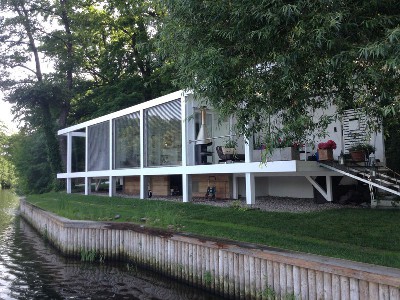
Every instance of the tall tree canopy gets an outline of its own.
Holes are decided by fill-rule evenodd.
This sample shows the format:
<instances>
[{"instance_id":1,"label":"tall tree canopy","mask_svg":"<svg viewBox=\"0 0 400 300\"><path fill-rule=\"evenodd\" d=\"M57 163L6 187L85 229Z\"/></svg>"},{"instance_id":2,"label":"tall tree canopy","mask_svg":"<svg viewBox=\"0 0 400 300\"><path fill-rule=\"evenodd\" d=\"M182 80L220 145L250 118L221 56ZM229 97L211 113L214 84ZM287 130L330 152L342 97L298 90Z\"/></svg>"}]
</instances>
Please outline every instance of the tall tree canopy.
<instances>
[{"instance_id":1,"label":"tall tree canopy","mask_svg":"<svg viewBox=\"0 0 400 300\"><path fill-rule=\"evenodd\" d=\"M1 11L0 26L0 63L2 67L0 83L1 90L7 93L7 101L14 104L14 112L17 118L24 121L25 131L19 137L19 141L26 139L26 143L33 143L32 136L43 136L47 153L36 157L47 157L48 167L38 166L42 171L49 167L55 179L55 174L62 171L66 164L66 139L57 139L56 130L81 121L137 104L171 91L172 87L169 73L163 73L163 62L155 52L154 41L158 34L159 21L163 11L156 0L124 1L32 0L0 0ZM40 149L38 142L31 149ZM21 157L27 152L19 151ZM15 145L24 145L22 141ZM49 63L52 68L45 68ZM18 169L23 172L23 168Z\"/></svg>"},{"instance_id":2,"label":"tall tree canopy","mask_svg":"<svg viewBox=\"0 0 400 300\"><path fill-rule=\"evenodd\" d=\"M363 109L368 115L377 118L398 113L400 109L399 73L400 59L400 7L395 0L371 1L292 1L280 0L276 1L240 0L223 1L193 0L167 0L168 15L163 26L163 38L161 42L166 55L175 62L178 72L178 82L181 87L192 89L197 95L204 97L224 115L234 115L238 119L238 132L250 134L256 130L280 134L293 134L303 138L315 130L322 129L333 116L316 117L316 112L333 104L337 106L339 112L350 107Z\"/></svg>"}]
</instances>

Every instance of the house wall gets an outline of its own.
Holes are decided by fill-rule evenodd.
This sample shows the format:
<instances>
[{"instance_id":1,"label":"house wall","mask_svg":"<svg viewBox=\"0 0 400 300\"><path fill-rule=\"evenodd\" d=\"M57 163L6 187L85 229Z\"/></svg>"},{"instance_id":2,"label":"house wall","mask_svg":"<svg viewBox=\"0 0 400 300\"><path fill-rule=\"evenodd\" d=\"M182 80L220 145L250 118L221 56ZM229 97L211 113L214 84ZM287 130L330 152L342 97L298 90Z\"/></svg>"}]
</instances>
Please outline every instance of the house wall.
<instances>
[{"instance_id":1,"label":"house wall","mask_svg":"<svg viewBox=\"0 0 400 300\"><path fill-rule=\"evenodd\" d=\"M132 195L139 195L140 193L140 176L126 176L128 177L124 177L123 191L125 194Z\"/></svg>"},{"instance_id":2,"label":"house wall","mask_svg":"<svg viewBox=\"0 0 400 300\"><path fill-rule=\"evenodd\" d=\"M170 195L170 185L169 176L150 176L149 181L149 185L152 192L153 196L166 196Z\"/></svg>"},{"instance_id":3,"label":"house wall","mask_svg":"<svg viewBox=\"0 0 400 300\"><path fill-rule=\"evenodd\" d=\"M214 182L213 176L215 176L216 196L217 199L226 199L231 198L231 176L224 174L211 174L209 175L192 175L192 193L193 197L204 197L206 193L207 189L209 185L209 178L210 180L210 185L212 186Z\"/></svg>"},{"instance_id":4,"label":"house wall","mask_svg":"<svg viewBox=\"0 0 400 300\"><path fill-rule=\"evenodd\" d=\"M283 197L306 198L312 198L314 197L312 185L308 181L305 177L299 176L288 177L280 176L275 177L268 177L269 183L269 195L272 196Z\"/></svg>"},{"instance_id":5,"label":"house wall","mask_svg":"<svg viewBox=\"0 0 400 300\"><path fill-rule=\"evenodd\" d=\"M266 196L286 197L301 198L314 198L313 190L312 186L305 177L299 176L288 177L280 176L270 176L266 177L255 177L255 197ZM241 176L238 180L238 194L242 196L246 196L246 190L245 179Z\"/></svg>"}]
</instances>

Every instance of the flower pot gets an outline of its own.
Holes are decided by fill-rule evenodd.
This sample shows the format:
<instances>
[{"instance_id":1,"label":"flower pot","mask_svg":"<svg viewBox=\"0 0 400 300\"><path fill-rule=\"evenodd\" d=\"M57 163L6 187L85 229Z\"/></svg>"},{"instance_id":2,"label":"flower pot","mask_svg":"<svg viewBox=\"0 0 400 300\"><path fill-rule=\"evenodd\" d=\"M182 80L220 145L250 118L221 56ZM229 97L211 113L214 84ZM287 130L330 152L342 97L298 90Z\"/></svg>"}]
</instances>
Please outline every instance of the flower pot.
<instances>
[{"instance_id":1,"label":"flower pot","mask_svg":"<svg viewBox=\"0 0 400 300\"><path fill-rule=\"evenodd\" d=\"M362 150L359 150L355 151L350 151L350 154L353 161L361 162L365 161L365 152Z\"/></svg>"},{"instance_id":2,"label":"flower pot","mask_svg":"<svg viewBox=\"0 0 400 300\"><path fill-rule=\"evenodd\" d=\"M222 151L224 155L231 155L235 154L235 148L232 148L222 147Z\"/></svg>"},{"instance_id":3,"label":"flower pot","mask_svg":"<svg viewBox=\"0 0 400 300\"><path fill-rule=\"evenodd\" d=\"M300 155L298 150L296 148L292 147L286 147L284 148L277 148L273 149L272 153L268 155L268 160L273 161L283 161L294 160L298 160L300 159Z\"/></svg>"},{"instance_id":4,"label":"flower pot","mask_svg":"<svg viewBox=\"0 0 400 300\"><path fill-rule=\"evenodd\" d=\"M318 149L318 160L321 161L332 161L333 159L333 149Z\"/></svg>"}]
</instances>

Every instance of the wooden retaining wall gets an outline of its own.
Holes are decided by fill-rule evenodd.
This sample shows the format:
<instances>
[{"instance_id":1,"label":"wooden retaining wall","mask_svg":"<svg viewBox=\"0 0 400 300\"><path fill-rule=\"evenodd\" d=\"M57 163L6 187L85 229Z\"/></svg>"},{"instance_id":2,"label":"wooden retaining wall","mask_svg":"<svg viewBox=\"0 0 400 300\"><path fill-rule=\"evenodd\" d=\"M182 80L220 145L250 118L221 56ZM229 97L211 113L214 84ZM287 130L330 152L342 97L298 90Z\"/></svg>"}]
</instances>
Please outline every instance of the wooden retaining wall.
<instances>
[{"instance_id":1,"label":"wooden retaining wall","mask_svg":"<svg viewBox=\"0 0 400 300\"><path fill-rule=\"evenodd\" d=\"M313 255L304 254L256 245L217 239L206 239L188 234L177 234L162 230L148 229L142 226L124 223L81 221L72 221L52 214L21 200L20 210L22 216L55 245L63 254L71 256L80 256L81 251L95 251L107 260L121 260L132 261L184 282L202 287L227 298L236 299L271 299L272 293L278 295L277 299L313 299L317 300L324 299L379 299L400 300L400 270Z\"/></svg>"}]
</instances>

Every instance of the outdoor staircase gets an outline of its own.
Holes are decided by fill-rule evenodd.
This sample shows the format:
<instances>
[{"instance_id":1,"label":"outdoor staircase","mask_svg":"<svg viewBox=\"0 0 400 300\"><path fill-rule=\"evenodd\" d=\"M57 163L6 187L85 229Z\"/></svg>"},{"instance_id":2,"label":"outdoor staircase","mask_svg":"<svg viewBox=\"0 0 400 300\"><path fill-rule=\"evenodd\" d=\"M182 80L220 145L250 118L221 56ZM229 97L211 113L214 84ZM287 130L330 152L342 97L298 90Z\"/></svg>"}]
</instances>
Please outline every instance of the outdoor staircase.
<instances>
[{"instance_id":1,"label":"outdoor staircase","mask_svg":"<svg viewBox=\"0 0 400 300\"><path fill-rule=\"evenodd\" d=\"M400 175L392 170L378 163L375 165L370 166L363 162L359 163L349 160L344 164L340 164L336 161L320 161L320 166L334 171L357 180L366 184L368 184L371 198L371 206L375 207L378 206L385 206L400 207L400 202L396 200L400 197Z\"/></svg>"}]
</instances>

